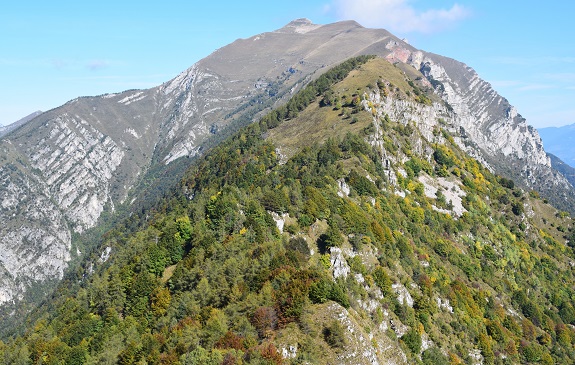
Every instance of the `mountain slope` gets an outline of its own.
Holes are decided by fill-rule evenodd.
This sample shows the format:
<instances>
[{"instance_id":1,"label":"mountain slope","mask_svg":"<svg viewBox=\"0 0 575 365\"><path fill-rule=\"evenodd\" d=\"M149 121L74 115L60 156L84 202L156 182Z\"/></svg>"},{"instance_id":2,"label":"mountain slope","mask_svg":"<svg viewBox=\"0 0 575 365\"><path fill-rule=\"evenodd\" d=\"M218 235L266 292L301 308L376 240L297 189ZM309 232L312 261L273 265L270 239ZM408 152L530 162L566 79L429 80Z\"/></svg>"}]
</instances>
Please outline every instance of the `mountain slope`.
<instances>
[{"instance_id":1,"label":"mountain slope","mask_svg":"<svg viewBox=\"0 0 575 365\"><path fill-rule=\"evenodd\" d=\"M0 302L9 303L21 298L27 287L48 280L58 280L70 261L91 249L79 235L97 224L102 215L140 210L179 178L194 157L244 125L256 120L267 107L284 104L291 95L331 66L355 55L375 54L397 63L415 86L410 93L434 89L426 98L444 103L433 103L433 113L416 117L428 124L427 137L437 117L449 122L444 127L454 133L456 142L495 171L512 178L522 187L538 190L565 210L573 210L573 189L562 176L552 169L537 135L503 98L499 96L467 66L451 59L416 50L384 30L367 29L352 21L319 26L305 20L297 20L276 31L241 39L216 51L170 81L149 90L135 90L95 97L79 98L39 116L0 141L0 175L3 206L0 216L2 239ZM410 118L409 112L402 112L402 123Z\"/></svg>"},{"instance_id":2,"label":"mountain slope","mask_svg":"<svg viewBox=\"0 0 575 365\"><path fill-rule=\"evenodd\" d=\"M161 202L147 223L130 233L120 227L109 233L100 249L77 275L69 278L38 312L25 334L0 345L0 354L6 363L168 363L174 364L217 363L275 364L304 363L324 364L571 363L575 358L575 338L573 222L570 217L520 189L509 179L496 176L461 149L437 118L416 118L450 111L430 94L414 88L416 78L406 78L400 69L381 59L372 59L341 81L346 72L367 59L351 61L318 79L287 103L211 150L186 172L173 196ZM297 137L302 130L316 137L313 142Z\"/></svg>"}]
</instances>

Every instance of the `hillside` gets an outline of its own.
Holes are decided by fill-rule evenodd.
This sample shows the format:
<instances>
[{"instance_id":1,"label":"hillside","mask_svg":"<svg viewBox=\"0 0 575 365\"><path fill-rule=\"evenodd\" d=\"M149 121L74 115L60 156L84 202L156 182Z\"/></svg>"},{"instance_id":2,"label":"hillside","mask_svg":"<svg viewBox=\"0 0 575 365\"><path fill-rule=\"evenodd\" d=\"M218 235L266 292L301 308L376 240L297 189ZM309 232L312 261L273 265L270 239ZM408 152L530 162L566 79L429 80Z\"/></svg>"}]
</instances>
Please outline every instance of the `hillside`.
<instances>
[{"instance_id":1,"label":"hillside","mask_svg":"<svg viewBox=\"0 0 575 365\"><path fill-rule=\"evenodd\" d=\"M320 77L297 94L290 101L213 148L187 170L174 193L159 202L137 229L128 221L107 233L103 244L81 269L67 277L50 299L33 314L24 333L0 344L0 355L5 363L148 364L512 364L529 363L558 364L575 362L575 338L573 222L567 213L555 210L534 192L525 192L510 179L496 176L458 146L458 135L450 133L449 109L419 78L380 58L364 58L347 62Z\"/></svg>"}]
</instances>

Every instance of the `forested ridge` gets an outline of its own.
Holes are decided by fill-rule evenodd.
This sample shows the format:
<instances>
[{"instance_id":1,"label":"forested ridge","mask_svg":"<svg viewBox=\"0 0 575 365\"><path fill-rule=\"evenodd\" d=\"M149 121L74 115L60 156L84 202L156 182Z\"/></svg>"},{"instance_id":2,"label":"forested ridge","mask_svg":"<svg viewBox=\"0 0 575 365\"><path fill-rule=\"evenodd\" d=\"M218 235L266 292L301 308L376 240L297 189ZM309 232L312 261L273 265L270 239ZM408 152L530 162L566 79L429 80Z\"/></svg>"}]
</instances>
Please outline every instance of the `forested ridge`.
<instances>
[{"instance_id":1,"label":"forested ridge","mask_svg":"<svg viewBox=\"0 0 575 365\"><path fill-rule=\"evenodd\" d=\"M298 364L355 363L350 354L371 346L381 358L382 342L400 350L396 362L434 364L520 364L524 363L561 364L575 362L574 255L573 223L567 213L554 210L534 192L524 192L508 179L493 174L459 149L447 131L437 126L433 142L425 139L414 124L402 124L387 117L372 121L373 113L361 103L363 90L351 89L345 76L373 61L371 56L349 60L316 79L287 103L213 148L186 172L178 187L152 209L106 233L97 253L65 281L47 302L31 316L26 331L0 343L0 358L7 364ZM330 111L351 129L301 147L283 162L269 133L287 120L305 122L302 113L311 106ZM381 81L386 75L362 87L428 105L432 98L410 80L408 91ZM456 215L449 193L440 189L431 197L421 177L448 181L461 190L462 214ZM382 166L382 152L367 141L381 128L386 152L395 157L393 167ZM359 344L353 340L358 332L372 335L371 343ZM389 168L397 179L391 182Z\"/></svg>"}]
</instances>

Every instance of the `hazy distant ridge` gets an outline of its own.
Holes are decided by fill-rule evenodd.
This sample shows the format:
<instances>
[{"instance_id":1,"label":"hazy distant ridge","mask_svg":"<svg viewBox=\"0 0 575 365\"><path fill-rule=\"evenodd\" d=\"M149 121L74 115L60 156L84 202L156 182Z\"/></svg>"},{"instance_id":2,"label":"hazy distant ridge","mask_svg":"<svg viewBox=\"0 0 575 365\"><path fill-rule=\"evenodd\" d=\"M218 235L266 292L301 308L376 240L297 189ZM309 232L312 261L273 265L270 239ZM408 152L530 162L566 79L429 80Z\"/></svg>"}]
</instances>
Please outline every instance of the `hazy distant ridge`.
<instances>
[{"instance_id":1,"label":"hazy distant ridge","mask_svg":"<svg viewBox=\"0 0 575 365\"><path fill-rule=\"evenodd\" d=\"M542 139L546 151L555 155L571 167L575 167L575 124L558 127L547 127L538 129L540 135Z\"/></svg>"},{"instance_id":2,"label":"hazy distant ridge","mask_svg":"<svg viewBox=\"0 0 575 365\"><path fill-rule=\"evenodd\" d=\"M24 117L13 123L6 126L4 126L0 125L0 137L1 137L13 130L14 130L28 122L39 115L43 113L42 111L35 111L35 112Z\"/></svg>"}]
</instances>

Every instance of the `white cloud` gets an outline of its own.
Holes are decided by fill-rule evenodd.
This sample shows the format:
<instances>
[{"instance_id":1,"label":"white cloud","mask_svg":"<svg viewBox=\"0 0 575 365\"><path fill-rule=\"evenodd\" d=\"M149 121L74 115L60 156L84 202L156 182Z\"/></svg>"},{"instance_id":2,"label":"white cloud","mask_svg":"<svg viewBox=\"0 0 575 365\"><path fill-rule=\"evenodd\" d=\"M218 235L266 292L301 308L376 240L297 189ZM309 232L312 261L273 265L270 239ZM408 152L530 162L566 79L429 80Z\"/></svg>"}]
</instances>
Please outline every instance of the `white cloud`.
<instances>
[{"instance_id":1,"label":"white cloud","mask_svg":"<svg viewBox=\"0 0 575 365\"><path fill-rule=\"evenodd\" d=\"M424 33L431 33L443 30L453 26L458 22L466 18L470 15L470 11L461 5L455 4L450 9L432 9L424 10L416 9L410 2L410 0L335 0L331 8L335 13L337 17L343 20L355 20L364 26L369 27L382 27L392 32L407 33L415 32Z\"/></svg>"}]
</instances>

